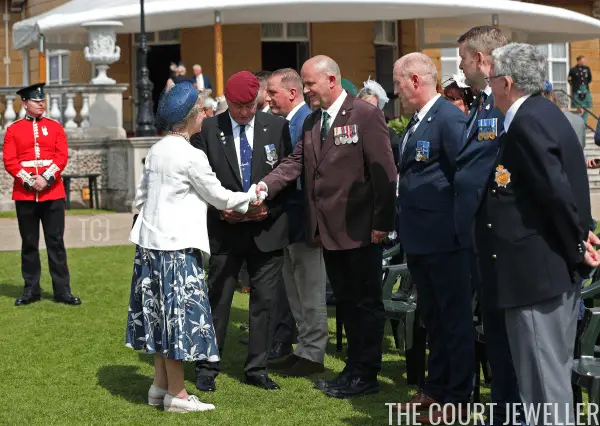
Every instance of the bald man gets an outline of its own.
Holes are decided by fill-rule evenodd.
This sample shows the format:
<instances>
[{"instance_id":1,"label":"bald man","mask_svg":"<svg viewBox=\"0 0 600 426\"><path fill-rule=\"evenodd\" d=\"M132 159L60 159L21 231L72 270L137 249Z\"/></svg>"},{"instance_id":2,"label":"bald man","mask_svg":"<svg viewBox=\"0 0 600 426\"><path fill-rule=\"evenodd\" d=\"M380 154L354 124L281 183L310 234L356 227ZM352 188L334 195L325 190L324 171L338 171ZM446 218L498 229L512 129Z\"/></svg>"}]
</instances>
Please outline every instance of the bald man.
<instances>
[{"instance_id":1,"label":"bald man","mask_svg":"<svg viewBox=\"0 0 600 426\"><path fill-rule=\"evenodd\" d=\"M382 346L385 319L381 288L382 264L382 240L394 229L395 209L396 171L387 128L383 113L376 107L350 95L341 87L341 72L336 62L325 56L316 56L304 63L301 72L304 90L313 112L305 119L301 137L292 153L257 186L268 192L268 199L275 197L288 185L296 185L296 179L302 176L305 190L308 216L306 231L307 243L322 247L326 270L343 316L348 342L347 362L343 372L333 380L318 380L315 386L331 397L346 398L379 392L377 375L381 368Z\"/></svg>"},{"instance_id":2,"label":"bald man","mask_svg":"<svg viewBox=\"0 0 600 426\"><path fill-rule=\"evenodd\" d=\"M466 117L461 110L441 96L436 90L437 70L429 57L420 53L411 53L399 59L393 68L394 88L405 108L416 111L401 138L399 149L399 237L407 256L409 269L417 286L419 309L427 331L429 343L428 376L422 388L403 409L408 410L419 408L427 410L433 403L458 405L469 401L472 388L474 357L474 340L471 309L470 250L460 246L454 221L454 197L453 178L456 171L456 158L466 138ZM441 407L433 411L433 417L442 417Z\"/></svg>"}]
</instances>

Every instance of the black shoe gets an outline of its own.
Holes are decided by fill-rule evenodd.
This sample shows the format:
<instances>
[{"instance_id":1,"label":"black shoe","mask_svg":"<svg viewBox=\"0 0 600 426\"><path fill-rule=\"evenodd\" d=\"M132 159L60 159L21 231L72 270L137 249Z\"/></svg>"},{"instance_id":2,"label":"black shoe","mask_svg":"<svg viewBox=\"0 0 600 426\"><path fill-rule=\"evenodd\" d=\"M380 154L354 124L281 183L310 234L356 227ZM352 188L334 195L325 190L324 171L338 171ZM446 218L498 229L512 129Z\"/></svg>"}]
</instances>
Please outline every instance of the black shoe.
<instances>
[{"instance_id":1,"label":"black shoe","mask_svg":"<svg viewBox=\"0 0 600 426\"><path fill-rule=\"evenodd\" d=\"M327 391L327 390L348 385L351 377L350 373L342 372L335 379L329 380L320 379L315 382L314 388L323 391Z\"/></svg>"},{"instance_id":2,"label":"black shoe","mask_svg":"<svg viewBox=\"0 0 600 426\"><path fill-rule=\"evenodd\" d=\"M26 305L38 301L42 298L41 297L38 293L38 296L28 292L22 296L18 297L15 302L15 306L21 306Z\"/></svg>"},{"instance_id":3,"label":"black shoe","mask_svg":"<svg viewBox=\"0 0 600 426\"><path fill-rule=\"evenodd\" d=\"M55 301L58 303L62 303L70 305L79 305L83 302L77 297L76 297L69 293L67 293L63 295L58 297L55 297Z\"/></svg>"},{"instance_id":4,"label":"black shoe","mask_svg":"<svg viewBox=\"0 0 600 426\"><path fill-rule=\"evenodd\" d=\"M238 339L238 342L245 345L248 345L249 341L249 337L242 337Z\"/></svg>"},{"instance_id":5,"label":"black shoe","mask_svg":"<svg viewBox=\"0 0 600 426\"><path fill-rule=\"evenodd\" d=\"M301 358L293 353L282 359L278 359L269 363L269 369L276 370L281 370L285 369L290 368L298 362Z\"/></svg>"},{"instance_id":6,"label":"black shoe","mask_svg":"<svg viewBox=\"0 0 600 426\"><path fill-rule=\"evenodd\" d=\"M268 354L268 360L272 360L286 356L292 353L292 344L285 344L281 342L274 342L272 347Z\"/></svg>"},{"instance_id":7,"label":"black shoe","mask_svg":"<svg viewBox=\"0 0 600 426\"><path fill-rule=\"evenodd\" d=\"M351 378L346 385L325 390L324 393L328 396L343 399L377 393L379 392L379 384L376 379L366 380L363 378L355 376Z\"/></svg>"},{"instance_id":8,"label":"black shoe","mask_svg":"<svg viewBox=\"0 0 600 426\"><path fill-rule=\"evenodd\" d=\"M281 388L278 385L266 375L252 376L246 376L246 383L253 386L267 390L277 390Z\"/></svg>"},{"instance_id":9,"label":"black shoe","mask_svg":"<svg viewBox=\"0 0 600 426\"><path fill-rule=\"evenodd\" d=\"M216 390L215 380L214 377L210 376L203 376L201 375L197 377L196 384L197 389L198 389L204 392L215 392Z\"/></svg>"},{"instance_id":10,"label":"black shoe","mask_svg":"<svg viewBox=\"0 0 600 426\"><path fill-rule=\"evenodd\" d=\"M242 331L248 331L249 329L249 325L247 324L244 324L240 325L239 329Z\"/></svg>"}]
</instances>

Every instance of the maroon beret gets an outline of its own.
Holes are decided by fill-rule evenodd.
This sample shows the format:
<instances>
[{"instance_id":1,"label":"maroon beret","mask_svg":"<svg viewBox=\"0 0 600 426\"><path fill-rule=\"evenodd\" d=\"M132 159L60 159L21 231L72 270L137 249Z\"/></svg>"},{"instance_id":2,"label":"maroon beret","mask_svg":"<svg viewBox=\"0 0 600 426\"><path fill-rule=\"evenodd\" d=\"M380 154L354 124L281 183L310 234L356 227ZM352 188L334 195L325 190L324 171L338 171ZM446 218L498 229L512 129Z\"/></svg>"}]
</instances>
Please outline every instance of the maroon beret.
<instances>
[{"instance_id":1,"label":"maroon beret","mask_svg":"<svg viewBox=\"0 0 600 426\"><path fill-rule=\"evenodd\" d=\"M225 96L228 101L236 103L244 104L252 102L256 99L260 87L260 83L257 77L252 73L248 71L240 71L240 72L233 74L226 83L225 92Z\"/></svg>"}]
</instances>

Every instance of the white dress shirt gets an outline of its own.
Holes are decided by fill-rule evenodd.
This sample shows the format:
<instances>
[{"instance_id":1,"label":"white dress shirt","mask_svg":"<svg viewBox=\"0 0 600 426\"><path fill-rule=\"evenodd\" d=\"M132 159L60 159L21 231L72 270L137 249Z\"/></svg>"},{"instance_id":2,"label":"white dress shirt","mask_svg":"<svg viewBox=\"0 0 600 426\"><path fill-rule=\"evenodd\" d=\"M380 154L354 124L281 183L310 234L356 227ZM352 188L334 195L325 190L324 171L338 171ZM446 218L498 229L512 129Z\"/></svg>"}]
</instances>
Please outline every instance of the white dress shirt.
<instances>
[{"instance_id":1,"label":"white dress shirt","mask_svg":"<svg viewBox=\"0 0 600 426\"><path fill-rule=\"evenodd\" d=\"M230 117L234 138L234 142L238 163L239 171L241 176L243 175L241 167L240 146L240 125L236 122ZM255 116L245 126L244 130L250 147L253 151L254 132L254 128Z\"/></svg>"},{"instance_id":2,"label":"white dress shirt","mask_svg":"<svg viewBox=\"0 0 600 426\"><path fill-rule=\"evenodd\" d=\"M196 76L197 89L199 89L200 90L205 88L204 86L204 82L203 75L202 73Z\"/></svg>"},{"instance_id":3,"label":"white dress shirt","mask_svg":"<svg viewBox=\"0 0 600 426\"><path fill-rule=\"evenodd\" d=\"M204 152L191 146L183 137L167 135L152 146L146 158L141 180L136 192L135 203L140 212L133 228L130 233L130 241L143 248L170 251L196 248L210 255L210 249L207 228L207 208L209 203L220 210L232 209L240 213L247 213L248 203L256 199L254 185L247 193L230 191L224 188L216 177Z\"/></svg>"},{"instance_id":4,"label":"white dress shirt","mask_svg":"<svg viewBox=\"0 0 600 426\"><path fill-rule=\"evenodd\" d=\"M520 107L530 95L525 95L515 101L508 110L505 116L504 125L505 132L508 132L509 127L517 112Z\"/></svg>"},{"instance_id":5,"label":"white dress shirt","mask_svg":"<svg viewBox=\"0 0 600 426\"><path fill-rule=\"evenodd\" d=\"M287 121L291 121L291 120L296 113L305 103L303 100L301 103L294 107L286 117Z\"/></svg>"},{"instance_id":6,"label":"white dress shirt","mask_svg":"<svg viewBox=\"0 0 600 426\"><path fill-rule=\"evenodd\" d=\"M410 135L414 133L429 111L441 96L439 93L430 100L425 104L425 106L418 111L417 114L418 122L411 127L410 132L406 132L402 142L401 153L403 153L405 148L406 143Z\"/></svg>"},{"instance_id":7,"label":"white dress shirt","mask_svg":"<svg viewBox=\"0 0 600 426\"><path fill-rule=\"evenodd\" d=\"M344 89L341 94L327 110L322 110L322 112L325 111L329 114L330 118L329 121L331 128L333 124L333 123L347 96L347 93ZM321 120L321 129L323 124L323 120Z\"/></svg>"}]
</instances>

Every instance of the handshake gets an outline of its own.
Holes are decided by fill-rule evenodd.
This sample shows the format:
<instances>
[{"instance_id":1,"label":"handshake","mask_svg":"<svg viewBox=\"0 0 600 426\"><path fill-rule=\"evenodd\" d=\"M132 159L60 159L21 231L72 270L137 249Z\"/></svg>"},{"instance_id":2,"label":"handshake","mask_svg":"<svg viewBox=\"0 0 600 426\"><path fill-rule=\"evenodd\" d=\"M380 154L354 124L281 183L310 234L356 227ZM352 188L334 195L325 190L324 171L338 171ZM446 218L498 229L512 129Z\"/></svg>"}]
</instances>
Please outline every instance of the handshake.
<instances>
[{"instance_id":1,"label":"handshake","mask_svg":"<svg viewBox=\"0 0 600 426\"><path fill-rule=\"evenodd\" d=\"M250 201L248 210L246 214L239 213L232 210L222 210L221 215L222 219L231 224L248 221L262 221L268 217L269 209L263 202L267 197L267 187L262 183L257 184L259 185L253 184L247 192Z\"/></svg>"},{"instance_id":2,"label":"handshake","mask_svg":"<svg viewBox=\"0 0 600 426\"><path fill-rule=\"evenodd\" d=\"M250 203L251 206L260 206L265 199L266 199L268 195L267 188L265 184L261 182L258 184L253 184L250 188L247 193L250 197L251 202Z\"/></svg>"}]
</instances>

